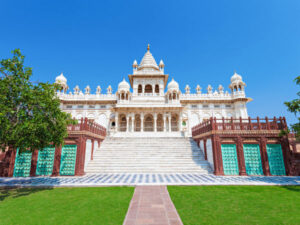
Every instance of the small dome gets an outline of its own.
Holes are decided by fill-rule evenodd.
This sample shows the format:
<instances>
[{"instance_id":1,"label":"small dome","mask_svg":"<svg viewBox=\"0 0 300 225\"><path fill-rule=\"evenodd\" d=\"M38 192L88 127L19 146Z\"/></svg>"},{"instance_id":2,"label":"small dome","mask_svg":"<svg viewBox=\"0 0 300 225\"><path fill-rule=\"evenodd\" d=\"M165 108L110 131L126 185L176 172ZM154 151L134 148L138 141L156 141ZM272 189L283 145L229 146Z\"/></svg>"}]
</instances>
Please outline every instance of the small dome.
<instances>
[{"instance_id":1,"label":"small dome","mask_svg":"<svg viewBox=\"0 0 300 225\"><path fill-rule=\"evenodd\" d=\"M238 74L235 72L233 76L231 78L231 83L238 81L242 81L242 76Z\"/></svg>"},{"instance_id":2,"label":"small dome","mask_svg":"<svg viewBox=\"0 0 300 225\"><path fill-rule=\"evenodd\" d=\"M170 81L167 87L168 87L168 90L174 90L178 91L179 89L179 84L175 81L174 80L172 77L171 83Z\"/></svg>"},{"instance_id":3,"label":"small dome","mask_svg":"<svg viewBox=\"0 0 300 225\"><path fill-rule=\"evenodd\" d=\"M122 82L119 83L118 87L118 91L119 91L123 90L128 91L130 90L130 86L128 82L126 82L125 77Z\"/></svg>"},{"instance_id":4,"label":"small dome","mask_svg":"<svg viewBox=\"0 0 300 225\"><path fill-rule=\"evenodd\" d=\"M66 84L67 82L67 80L64 76L62 72L60 75L56 77L55 82L55 83L60 84Z\"/></svg>"}]
</instances>

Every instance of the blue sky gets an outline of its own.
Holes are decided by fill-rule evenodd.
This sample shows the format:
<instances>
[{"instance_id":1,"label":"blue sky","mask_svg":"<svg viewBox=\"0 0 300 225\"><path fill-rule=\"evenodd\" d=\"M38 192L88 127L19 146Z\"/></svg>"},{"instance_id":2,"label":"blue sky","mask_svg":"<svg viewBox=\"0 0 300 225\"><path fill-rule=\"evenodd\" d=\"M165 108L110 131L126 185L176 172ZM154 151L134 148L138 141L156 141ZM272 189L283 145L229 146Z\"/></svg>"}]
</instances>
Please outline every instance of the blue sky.
<instances>
[{"instance_id":1,"label":"blue sky","mask_svg":"<svg viewBox=\"0 0 300 225\"><path fill-rule=\"evenodd\" d=\"M166 65L165 71L179 83L182 91L187 83L194 92L198 83L204 90L210 84L216 89L220 83L227 89L234 70L241 74L247 85L246 94L254 100L247 105L250 116L286 116L289 123L295 122L295 116L287 111L283 102L295 98L299 88L293 83L293 79L300 74L300 0L262 0L242 1L238 0L182 1L145 1L141 0L129 1L28 1L1 1L0 59L10 57L12 48L20 48L26 56L26 64L34 68L32 80L53 82L56 76L63 71L72 90L77 83L82 90L89 84L94 92L98 84L105 90L110 83L115 91L120 80L132 72L132 63L136 58L139 63L149 42L151 46L151 51L157 61L163 59Z\"/></svg>"}]
</instances>

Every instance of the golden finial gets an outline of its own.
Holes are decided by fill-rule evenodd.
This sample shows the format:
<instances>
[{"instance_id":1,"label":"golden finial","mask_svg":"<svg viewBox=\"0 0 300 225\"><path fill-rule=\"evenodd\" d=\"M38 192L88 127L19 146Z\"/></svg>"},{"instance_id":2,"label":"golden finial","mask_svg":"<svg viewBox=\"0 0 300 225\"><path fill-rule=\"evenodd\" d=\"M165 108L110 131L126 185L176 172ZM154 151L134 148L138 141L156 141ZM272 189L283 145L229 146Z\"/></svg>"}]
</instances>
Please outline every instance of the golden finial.
<instances>
[{"instance_id":1,"label":"golden finial","mask_svg":"<svg viewBox=\"0 0 300 225\"><path fill-rule=\"evenodd\" d=\"M150 44L149 43L147 49L149 52L150 48Z\"/></svg>"}]
</instances>

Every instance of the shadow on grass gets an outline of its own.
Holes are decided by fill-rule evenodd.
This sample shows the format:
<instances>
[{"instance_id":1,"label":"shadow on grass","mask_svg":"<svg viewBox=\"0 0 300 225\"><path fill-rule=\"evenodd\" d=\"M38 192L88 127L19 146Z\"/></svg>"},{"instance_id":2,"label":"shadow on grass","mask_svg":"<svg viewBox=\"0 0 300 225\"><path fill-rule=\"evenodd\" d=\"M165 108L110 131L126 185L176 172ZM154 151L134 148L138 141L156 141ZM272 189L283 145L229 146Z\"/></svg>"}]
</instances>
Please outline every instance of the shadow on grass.
<instances>
[{"instance_id":1,"label":"shadow on grass","mask_svg":"<svg viewBox=\"0 0 300 225\"><path fill-rule=\"evenodd\" d=\"M7 187L3 188L0 188L0 202L5 200L5 199L10 197L12 198L16 198L26 196L42 191L54 189L52 188L34 188L23 188L17 187L19 188L11 187Z\"/></svg>"},{"instance_id":2,"label":"shadow on grass","mask_svg":"<svg viewBox=\"0 0 300 225\"><path fill-rule=\"evenodd\" d=\"M300 194L300 186L292 186L289 185L285 186L279 186L290 191L292 191L299 192Z\"/></svg>"}]
</instances>

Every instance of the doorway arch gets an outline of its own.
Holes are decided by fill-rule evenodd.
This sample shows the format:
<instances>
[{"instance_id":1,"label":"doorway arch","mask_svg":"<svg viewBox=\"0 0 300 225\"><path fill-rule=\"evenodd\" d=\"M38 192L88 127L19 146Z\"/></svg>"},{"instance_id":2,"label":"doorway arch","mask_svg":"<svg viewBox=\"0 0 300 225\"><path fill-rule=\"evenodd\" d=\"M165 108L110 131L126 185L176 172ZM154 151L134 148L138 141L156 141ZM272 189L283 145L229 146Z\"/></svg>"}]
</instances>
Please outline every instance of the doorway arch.
<instances>
[{"instance_id":1,"label":"doorway arch","mask_svg":"<svg viewBox=\"0 0 300 225\"><path fill-rule=\"evenodd\" d=\"M154 120L152 115L151 114L147 114L144 119L144 131L147 132L153 132L154 130Z\"/></svg>"}]
</instances>

